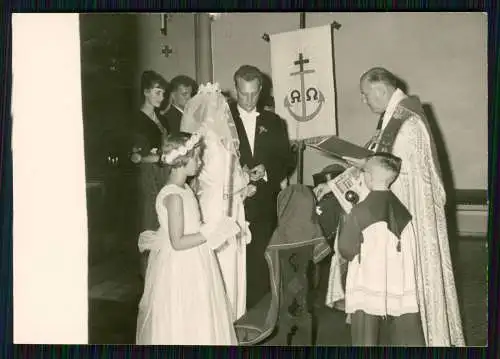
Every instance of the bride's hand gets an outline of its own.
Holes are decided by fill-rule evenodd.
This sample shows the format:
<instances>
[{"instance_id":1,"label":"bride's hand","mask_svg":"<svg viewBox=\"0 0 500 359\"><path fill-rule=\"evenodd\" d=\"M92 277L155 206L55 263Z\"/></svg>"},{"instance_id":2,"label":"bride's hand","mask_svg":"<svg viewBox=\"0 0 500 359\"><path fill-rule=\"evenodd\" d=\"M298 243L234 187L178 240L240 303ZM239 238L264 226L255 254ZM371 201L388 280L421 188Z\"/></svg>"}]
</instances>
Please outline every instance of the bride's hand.
<instances>
[{"instance_id":1,"label":"bride's hand","mask_svg":"<svg viewBox=\"0 0 500 359\"><path fill-rule=\"evenodd\" d=\"M250 172L247 166L245 165L242 169L242 173L241 171L243 182L244 184L248 184L250 181Z\"/></svg>"}]
</instances>

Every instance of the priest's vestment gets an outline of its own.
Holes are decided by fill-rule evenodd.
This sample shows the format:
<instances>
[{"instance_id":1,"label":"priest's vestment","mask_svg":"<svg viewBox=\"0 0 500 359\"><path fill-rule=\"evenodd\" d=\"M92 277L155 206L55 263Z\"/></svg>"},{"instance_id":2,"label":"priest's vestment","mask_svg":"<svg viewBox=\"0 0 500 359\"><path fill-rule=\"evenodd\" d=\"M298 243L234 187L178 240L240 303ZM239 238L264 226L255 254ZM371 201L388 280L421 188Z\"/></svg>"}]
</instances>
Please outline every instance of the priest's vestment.
<instances>
[{"instance_id":1,"label":"priest's vestment","mask_svg":"<svg viewBox=\"0 0 500 359\"><path fill-rule=\"evenodd\" d=\"M415 230L417 244L415 258L419 305L426 342L428 346L465 346L450 252L445 212L446 194L444 188L435 145L427 119L418 98L413 96L407 96L398 88L392 96L383 118L381 131L370 141L376 145L370 147L374 150L390 152L402 159L401 173L390 188L408 209L412 216L412 223ZM389 132L396 131L395 135Z\"/></svg>"}]
</instances>

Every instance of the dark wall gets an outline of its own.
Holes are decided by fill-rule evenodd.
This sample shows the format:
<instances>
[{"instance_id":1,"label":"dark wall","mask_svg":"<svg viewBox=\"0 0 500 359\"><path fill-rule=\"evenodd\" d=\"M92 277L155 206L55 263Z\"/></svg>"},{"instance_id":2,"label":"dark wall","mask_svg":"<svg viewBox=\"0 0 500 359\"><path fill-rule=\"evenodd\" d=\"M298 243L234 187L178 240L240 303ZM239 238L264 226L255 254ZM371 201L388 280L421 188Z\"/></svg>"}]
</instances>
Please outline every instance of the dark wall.
<instances>
[{"instance_id":1,"label":"dark wall","mask_svg":"<svg viewBox=\"0 0 500 359\"><path fill-rule=\"evenodd\" d=\"M135 76L137 65L137 28L135 15L123 14L81 14L80 19L82 78L82 97L85 139L85 149L87 178L100 177L109 169L106 160L109 155L124 153L127 149L126 140L130 122L135 110Z\"/></svg>"},{"instance_id":2,"label":"dark wall","mask_svg":"<svg viewBox=\"0 0 500 359\"><path fill-rule=\"evenodd\" d=\"M135 76L137 72L137 20L134 14L81 14L80 19L82 82L82 97L86 175L87 183L96 179L104 191L95 190L87 190L87 203L89 226L89 246L91 262L99 260L98 252L105 258L110 254L102 248L100 234L103 228L107 230L120 230L121 246L125 244L136 247L136 234L133 226L136 206L133 164L128 160L130 147L129 136L132 128L131 123L137 113L137 85Z\"/></svg>"}]
</instances>

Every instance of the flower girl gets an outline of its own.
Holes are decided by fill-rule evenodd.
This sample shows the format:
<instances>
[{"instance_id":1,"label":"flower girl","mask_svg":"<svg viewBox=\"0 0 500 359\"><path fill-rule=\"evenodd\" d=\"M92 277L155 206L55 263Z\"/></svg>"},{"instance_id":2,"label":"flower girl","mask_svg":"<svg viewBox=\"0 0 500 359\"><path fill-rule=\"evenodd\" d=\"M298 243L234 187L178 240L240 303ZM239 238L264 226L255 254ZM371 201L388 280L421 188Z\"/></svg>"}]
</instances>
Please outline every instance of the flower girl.
<instances>
[{"instance_id":1,"label":"flower girl","mask_svg":"<svg viewBox=\"0 0 500 359\"><path fill-rule=\"evenodd\" d=\"M201 225L199 206L193 191L186 183L187 177L196 175L200 167L200 134L181 133L167 136L159 161L170 170L167 182L158 195L156 201L156 209L160 225L159 231L144 231L139 238L139 251L150 251L146 273L144 292L139 305L136 336L136 343L146 345L236 345L237 341L231 317L231 309L224 290L224 286L213 249L218 248L226 238L240 232L239 226L232 220L224 216L217 224Z\"/></svg>"}]
</instances>

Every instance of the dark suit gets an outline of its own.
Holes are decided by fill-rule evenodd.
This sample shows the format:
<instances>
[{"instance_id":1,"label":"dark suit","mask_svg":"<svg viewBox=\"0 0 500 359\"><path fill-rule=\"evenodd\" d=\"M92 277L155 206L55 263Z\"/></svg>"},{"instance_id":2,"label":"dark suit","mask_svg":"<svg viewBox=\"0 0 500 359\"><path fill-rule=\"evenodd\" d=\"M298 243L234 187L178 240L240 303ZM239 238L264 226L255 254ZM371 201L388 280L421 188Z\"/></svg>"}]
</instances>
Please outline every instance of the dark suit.
<instances>
[{"instance_id":1,"label":"dark suit","mask_svg":"<svg viewBox=\"0 0 500 359\"><path fill-rule=\"evenodd\" d=\"M181 111L174 106L172 105L166 113L160 117L160 121L164 127L166 127L167 130L169 134L178 133L179 133L180 129L181 120L183 115Z\"/></svg>"},{"instance_id":2,"label":"dark suit","mask_svg":"<svg viewBox=\"0 0 500 359\"><path fill-rule=\"evenodd\" d=\"M230 108L237 130L240 142L240 162L242 166L246 166L250 169L260 164L264 164L267 174L267 182L260 180L256 183L257 191L255 195L245 200L246 219L250 222L250 228L252 235L252 241L247 247L247 307L251 308L270 290L268 266L264 257L264 253L277 223L277 196L281 189L280 184L290 173L293 169L294 163L294 157L291 150L285 121L275 114L262 109L258 109L259 115L256 120L254 154L252 155L251 148L236 104L231 104Z\"/></svg>"}]
</instances>

